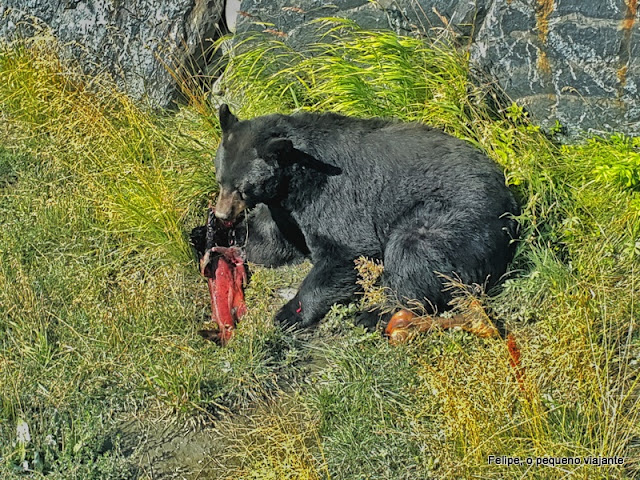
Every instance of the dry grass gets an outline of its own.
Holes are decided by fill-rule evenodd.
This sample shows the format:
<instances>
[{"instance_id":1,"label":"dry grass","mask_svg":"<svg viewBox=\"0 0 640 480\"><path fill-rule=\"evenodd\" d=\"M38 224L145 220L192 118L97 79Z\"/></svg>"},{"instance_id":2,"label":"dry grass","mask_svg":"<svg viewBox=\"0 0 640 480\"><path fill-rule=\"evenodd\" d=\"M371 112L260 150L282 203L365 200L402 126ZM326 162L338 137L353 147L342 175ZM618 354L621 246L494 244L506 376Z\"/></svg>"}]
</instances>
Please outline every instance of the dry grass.
<instances>
[{"instance_id":1,"label":"dry grass","mask_svg":"<svg viewBox=\"0 0 640 480\"><path fill-rule=\"evenodd\" d=\"M323 459L322 444L318 431L318 422L305 404L290 396L285 396L267 403L259 402L248 415L223 421L215 428L230 447L219 454L211 457L211 463L204 468L208 476L217 478L245 480L269 479L278 480L317 480L330 478L326 464Z\"/></svg>"}]
</instances>

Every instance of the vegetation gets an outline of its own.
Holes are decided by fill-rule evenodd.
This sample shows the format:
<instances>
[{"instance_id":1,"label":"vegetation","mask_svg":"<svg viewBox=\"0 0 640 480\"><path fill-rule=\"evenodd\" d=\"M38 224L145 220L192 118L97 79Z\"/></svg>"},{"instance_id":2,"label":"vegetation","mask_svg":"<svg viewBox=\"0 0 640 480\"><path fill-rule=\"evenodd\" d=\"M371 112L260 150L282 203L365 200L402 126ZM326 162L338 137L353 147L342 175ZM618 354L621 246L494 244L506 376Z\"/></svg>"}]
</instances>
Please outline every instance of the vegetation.
<instances>
[{"instance_id":1,"label":"vegetation","mask_svg":"<svg viewBox=\"0 0 640 480\"><path fill-rule=\"evenodd\" d=\"M336 19L317 24L325 36L307 52L294 51L281 41L270 37L250 38L231 54L223 89L241 117L305 109L425 121L475 144L504 167L507 179L522 201L521 238L511 274L498 294L480 299L517 339L523 376L517 380L507 342L454 332L419 337L405 345L390 346L382 336L351 326L355 306L336 307L315 332L291 336L272 327L270 318L282 301L275 290L298 283L304 270L256 270L248 293L249 313L229 347L220 348L196 335L209 310L206 288L193 264L187 239L190 228L203 221L206 205L216 186L211 157L219 137L213 104L184 78L191 104L172 114L153 113L120 94L108 78L84 78L74 66L61 63L50 38L4 46L0 51L0 339L0 477L153 478L153 471L125 448L123 424L132 419L213 428L219 437L204 465L184 465L184 476L255 479L586 478L633 478L640 475L640 408L637 270L640 256L640 140L617 135L570 146L556 146L514 105L504 105L470 74L465 54L390 33L365 31ZM536 457L616 457L625 457L624 465L535 465ZM488 464L488 455L533 458L534 466Z\"/></svg>"}]
</instances>

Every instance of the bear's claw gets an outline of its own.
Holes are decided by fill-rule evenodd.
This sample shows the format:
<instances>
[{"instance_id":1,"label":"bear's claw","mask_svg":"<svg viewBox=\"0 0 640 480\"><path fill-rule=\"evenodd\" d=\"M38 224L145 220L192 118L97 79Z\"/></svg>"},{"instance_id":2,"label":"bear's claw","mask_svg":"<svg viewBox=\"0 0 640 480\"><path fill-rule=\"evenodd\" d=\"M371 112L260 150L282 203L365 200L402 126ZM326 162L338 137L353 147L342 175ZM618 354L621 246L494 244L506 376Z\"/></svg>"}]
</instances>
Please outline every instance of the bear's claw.
<instances>
[{"instance_id":1,"label":"bear's claw","mask_svg":"<svg viewBox=\"0 0 640 480\"><path fill-rule=\"evenodd\" d=\"M274 319L274 323L284 329L296 328L301 326L303 321L302 312L302 306L297 297L295 297L285 304L277 313Z\"/></svg>"}]
</instances>

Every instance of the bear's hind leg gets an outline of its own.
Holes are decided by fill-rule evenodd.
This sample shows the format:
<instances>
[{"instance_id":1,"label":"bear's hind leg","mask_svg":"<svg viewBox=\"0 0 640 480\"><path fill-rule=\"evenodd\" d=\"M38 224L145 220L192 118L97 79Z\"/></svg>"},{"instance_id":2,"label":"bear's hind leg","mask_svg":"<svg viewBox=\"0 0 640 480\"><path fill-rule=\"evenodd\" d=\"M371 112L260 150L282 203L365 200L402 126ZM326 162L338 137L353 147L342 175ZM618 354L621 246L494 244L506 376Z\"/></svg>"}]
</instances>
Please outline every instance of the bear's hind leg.
<instances>
[{"instance_id":1,"label":"bear's hind leg","mask_svg":"<svg viewBox=\"0 0 640 480\"><path fill-rule=\"evenodd\" d=\"M430 313L446 309L451 296L443 291L443 281L440 274L453 275L456 270L454 263L456 259L456 251L460 243L451 238L451 234L441 229L430 230L423 225L416 225L407 225L403 228L398 228L390 237L384 253L384 271L382 277L382 284L390 289L395 301L408 308L411 301L417 301L424 304Z\"/></svg>"}]
</instances>

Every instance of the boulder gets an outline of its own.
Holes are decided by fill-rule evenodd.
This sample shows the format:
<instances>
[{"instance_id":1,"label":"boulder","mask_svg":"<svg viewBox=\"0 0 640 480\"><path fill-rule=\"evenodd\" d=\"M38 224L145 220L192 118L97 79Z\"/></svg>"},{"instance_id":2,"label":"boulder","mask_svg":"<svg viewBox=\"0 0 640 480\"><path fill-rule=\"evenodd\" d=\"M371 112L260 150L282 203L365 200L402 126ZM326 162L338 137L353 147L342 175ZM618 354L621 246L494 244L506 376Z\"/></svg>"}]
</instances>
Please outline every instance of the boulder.
<instances>
[{"instance_id":1,"label":"boulder","mask_svg":"<svg viewBox=\"0 0 640 480\"><path fill-rule=\"evenodd\" d=\"M616 130L632 135L640 135L640 97L638 93L640 73L640 36L638 0L235 0L177 0L170 2L151 0L0 0L0 37L11 38L35 33L34 23L51 29L72 56L80 59L86 71L92 74L104 67L134 96L147 98L152 106L168 107L177 96L178 87L171 71L203 72L211 61L210 42L224 33L265 32L300 48L316 39L313 19L332 16L352 19L365 28L384 28L429 39L438 39L443 28L453 33L459 47L470 48L472 66L500 86L507 96L527 109L535 122L547 129L563 128L572 139L586 131L598 133Z\"/></svg>"},{"instance_id":2,"label":"boulder","mask_svg":"<svg viewBox=\"0 0 640 480\"><path fill-rule=\"evenodd\" d=\"M390 28L399 33L435 38L444 27L457 35L459 47L470 47L472 66L500 86L508 98L525 107L534 121L547 130L559 129L567 134L567 139L579 138L584 132L597 133L619 131L632 135L640 135L640 97L638 92L640 75L640 37L638 0L380 0L373 2L362 0L321 1L317 0L242 0L237 25L238 32L262 31L278 36L298 47L315 39L308 22L319 17L330 16L349 18L366 28Z\"/></svg>"},{"instance_id":3,"label":"boulder","mask_svg":"<svg viewBox=\"0 0 640 480\"><path fill-rule=\"evenodd\" d=\"M79 60L86 73L94 74L106 69L122 87L135 97L145 99L154 107L170 107L178 92L176 82L172 74L186 67L197 71L206 62L212 39L218 38L225 28L222 19L225 0L174 0L170 2L155 0L87 0L0 0L0 36L9 39L34 35L42 29L50 29L63 47L65 54Z\"/></svg>"},{"instance_id":4,"label":"boulder","mask_svg":"<svg viewBox=\"0 0 640 480\"><path fill-rule=\"evenodd\" d=\"M474 65L496 80L509 97L528 110L535 122L548 129L561 125L571 138L579 136L584 132L598 133L616 130L632 135L640 135L640 97L638 93L640 74L640 32L638 28L637 0L538 0L534 2L519 0L493 0L474 40L471 59Z\"/></svg>"}]
</instances>

